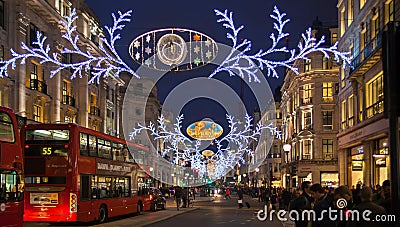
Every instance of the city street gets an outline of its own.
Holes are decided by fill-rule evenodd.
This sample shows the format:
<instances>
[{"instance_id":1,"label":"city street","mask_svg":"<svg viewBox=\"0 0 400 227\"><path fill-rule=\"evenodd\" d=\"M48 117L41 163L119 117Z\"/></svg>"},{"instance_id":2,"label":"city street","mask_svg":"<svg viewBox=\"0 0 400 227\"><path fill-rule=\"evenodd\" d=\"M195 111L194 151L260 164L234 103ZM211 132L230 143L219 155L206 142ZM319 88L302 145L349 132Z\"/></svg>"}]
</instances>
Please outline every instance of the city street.
<instances>
[{"instance_id":1,"label":"city street","mask_svg":"<svg viewBox=\"0 0 400 227\"><path fill-rule=\"evenodd\" d=\"M112 227L135 226L189 226L244 226L264 226L267 224L258 220L256 214L263 206L246 195L244 200L250 202L251 208L244 207L239 210L237 203L237 197L233 196L231 200L226 200L219 195L212 202L210 197L197 197L193 208L182 208L178 212L174 206L173 200L168 200L168 209L155 212L146 212L139 216L134 216L115 218L106 223L92 226ZM79 225L67 225L43 223L25 223L23 227L46 226L57 226L61 227L68 226L81 226ZM268 226L275 227L282 227L281 223L275 220L273 223L268 223Z\"/></svg>"}]
</instances>

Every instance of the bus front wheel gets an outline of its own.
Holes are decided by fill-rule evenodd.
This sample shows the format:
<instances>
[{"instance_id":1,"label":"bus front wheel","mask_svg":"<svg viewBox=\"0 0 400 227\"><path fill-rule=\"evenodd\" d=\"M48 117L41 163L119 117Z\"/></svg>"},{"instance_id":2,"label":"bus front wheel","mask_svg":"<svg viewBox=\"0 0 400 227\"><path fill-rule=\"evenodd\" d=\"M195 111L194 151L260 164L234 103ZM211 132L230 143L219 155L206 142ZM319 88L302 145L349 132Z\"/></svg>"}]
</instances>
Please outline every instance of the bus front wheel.
<instances>
[{"instance_id":1,"label":"bus front wheel","mask_svg":"<svg viewBox=\"0 0 400 227\"><path fill-rule=\"evenodd\" d=\"M107 215L108 216L106 207L103 205L102 205L99 210L98 218L98 222L100 223L104 223L107 219Z\"/></svg>"}]
</instances>

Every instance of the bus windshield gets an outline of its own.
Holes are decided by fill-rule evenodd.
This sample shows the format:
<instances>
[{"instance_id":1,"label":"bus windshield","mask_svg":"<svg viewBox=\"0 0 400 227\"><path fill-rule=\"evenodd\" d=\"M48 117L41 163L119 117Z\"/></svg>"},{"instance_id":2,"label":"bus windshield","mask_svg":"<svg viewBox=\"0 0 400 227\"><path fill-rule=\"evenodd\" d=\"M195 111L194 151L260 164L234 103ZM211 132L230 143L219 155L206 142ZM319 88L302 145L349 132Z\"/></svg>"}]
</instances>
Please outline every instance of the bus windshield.
<instances>
[{"instance_id":1,"label":"bus windshield","mask_svg":"<svg viewBox=\"0 0 400 227\"><path fill-rule=\"evenodd\" d=\"M12 143L15 142L15 137L12 119L11 119L10 115L2 111L0 111L0 141L4 142L8 142Z\"/></svg>"},{"instance_id":2,"label":"bus windshield","mask_svg":"<svg viewBox=\"0 0 400 227\"><path fill-rule=\"evenodd\" d=\"M24 184L22 176L22 174L15 171L7 170L0 170L0 202L21 201L23 200L23 196Z\"/></svg>"},{"instance_id":3,"label":"bus windshield","mask_svg":"<svg viewBox=\"0 0 400 227\"><path fill-rule=\"evenodd\" d=\"M53 129L49 130L39 129L35 129L37 130L26 130L26 140L29 141L47 141L51 140L56 141L68 141L70 132L69 130L57 130Z\"/></svg>"}]
</instances>

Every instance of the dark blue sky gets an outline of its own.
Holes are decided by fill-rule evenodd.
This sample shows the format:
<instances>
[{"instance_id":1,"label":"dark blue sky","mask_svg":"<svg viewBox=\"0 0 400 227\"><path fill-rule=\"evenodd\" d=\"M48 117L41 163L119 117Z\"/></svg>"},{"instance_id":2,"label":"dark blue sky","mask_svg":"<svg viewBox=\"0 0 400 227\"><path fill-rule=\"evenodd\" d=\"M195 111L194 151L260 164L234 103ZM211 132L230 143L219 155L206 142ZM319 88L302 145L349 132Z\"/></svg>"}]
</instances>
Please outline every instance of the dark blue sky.
<instances>
[{"instance_id":1,"label":"dark blue sky","mask_svg":"<svg viewBox=\"0 0 400 227\"><path fill-rule=\"evenodd\" d=\"M227 30L220 24L216 22L217 18L213 9L223 10L227 9L233 12L236 25L244 25L245 27L240 34L240 38L246 38L252 41L254 53L260 49L267 49L270 45L269 35L273 30L273 20L268 16L272 13L274 5L278 6L279 10L286 13L290 20L289 24L285 27L285 31L290 33L289 40L289 45L293 47L297 45L301 35L311 24L316 17L326 25L337 25L337 17L336 0L212 0L194 1L152 0L148 1L138 0L85 0L100 19L103 26L112 24L111 13L120 11L124 12L132 8L133 12L132 21L126 26L121 34L122 38L117 43L120 55L128 62L132 62L132 67L136 67L128 54L128 46L134 38L154 29L175 27L192 29L208 35L217 42L232 45L226 37ZM225 118L222 107L215 103L204 100L197 100L186 105L183 111L188 122L210 116L210 110L217 115L213 119ZM183 74L170 73L157 84L161 102L175 86L184 81L188 72ZM256 105L254 98L246 88L244 94L247 111L251 112ZM281 84L284 70L279 70L281 79L268 78L272 91ZM229 78L233 88L239 93L240 84L238 79Z\"/></svg>"}]
</instances>

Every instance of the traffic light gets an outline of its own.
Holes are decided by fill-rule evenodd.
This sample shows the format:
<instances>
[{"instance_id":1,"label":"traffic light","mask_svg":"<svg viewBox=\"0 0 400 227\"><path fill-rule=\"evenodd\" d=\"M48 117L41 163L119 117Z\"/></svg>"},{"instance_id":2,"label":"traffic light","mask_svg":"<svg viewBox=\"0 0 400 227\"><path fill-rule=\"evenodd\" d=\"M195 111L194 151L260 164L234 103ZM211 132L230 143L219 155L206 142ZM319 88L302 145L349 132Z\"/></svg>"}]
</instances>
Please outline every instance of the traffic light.
<instances>
[{"instance_id":1,"label":"traffic light","mask_svg":"<svg viewBox=\"0 0 400 227\"><path fill-rule=\"evenodd\" d=\"M187 161L184 162L184 167L191 167L191 162Z\"/></svg>"}]
</instances>

